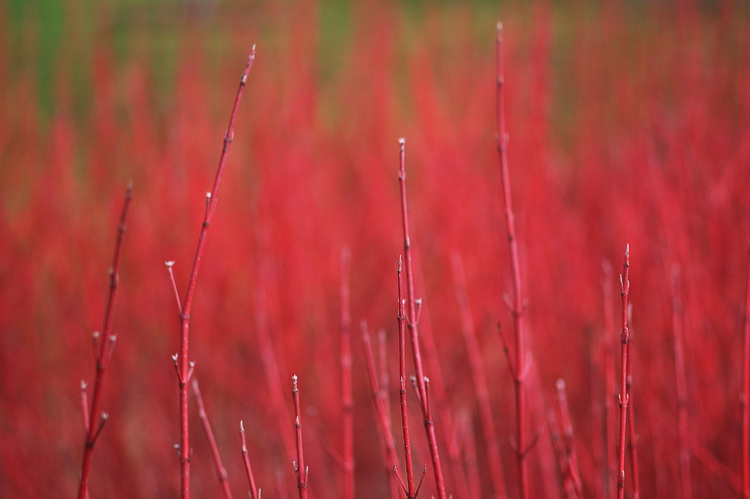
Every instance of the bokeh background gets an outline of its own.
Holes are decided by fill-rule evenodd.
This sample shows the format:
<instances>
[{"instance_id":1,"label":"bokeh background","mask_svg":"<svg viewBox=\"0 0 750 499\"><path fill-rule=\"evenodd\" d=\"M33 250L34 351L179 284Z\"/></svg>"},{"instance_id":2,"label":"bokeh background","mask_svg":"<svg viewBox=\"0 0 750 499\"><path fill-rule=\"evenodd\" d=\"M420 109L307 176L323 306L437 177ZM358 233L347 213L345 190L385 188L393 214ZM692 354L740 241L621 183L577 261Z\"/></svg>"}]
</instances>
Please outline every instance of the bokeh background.
<instances>
[{"instance_id":1,"label":"bokeh background","mask_svg":"<svg viewBox=\"0 0 750 499\"><path fill-rule=\"evenodd\" d=\"M351 249L357 497L387 497L388 489L356 324L365 318L372 332L385 328L391 380L396 380L396 262L402 249L397 177L398 137L405 137L410 218L417 268L417 293L424 298L422 329L432 340L426 372L443 385L437 411L458 421L450 437L438 421L449 490L456 497L492 497L493 492L451 266L452 254L461 257L500 442L507 492L517 497L516 462L510 438L515 430L513 387L495 328L499 321L509 332L511 319L502 297L512 291L495 141L495 25L503 21L511 181L518 227L531 359L529 427L543 429L530 459L533 497L565 496L564 477L552 447L546 413L557 410L555 381L566 380L579 465L587 498L613 495L611 408L617 393L607 382L607 347L618 343L619 326L606 328L607 311L619 322L619 273L626 243L631 249L634 404L640 455L640 493L645 497L688 497L678 454L687 445L692 494L700 498L738 494L741 474L741 410L743 327L750 211L750 12L745 2L488 2L198 1L12 1L0 6L0 497L62 497L76 492L84 447L79 382L93 379L92 332L101 328L117 219L128 182L134 185L114 320L118 343L106 377L102 407L111 416L94 450L91 497L177 497L179 481L177 381L170 356L178 350L179 320L163 261L174 260L177 285L184 290L236 86L251 46L257 43L257 59L248 81L198 285L191 331L191 355L235 495L246 493L237 428L242 418L248 431L249 453L264 497L291 497L297 492L287 445L293 435L290 375L299 374L303 406L316 410L304 429L311 493L317 498L341 496L341 473L324 442L341 447L339 255L345 246ZM195 406L190 408L194 496L215 497L221 492ZM689 439L678 432L674 321L684 324ZM430 461L420 423L413 430L416 469ZM393 427L398 430L396 383L391 383ZM420 497L435 494L430 471ZM460 447L457 459L447 461L450 440ZM275 373L264 360L271 351L279 362ZM460 489L462 474L473 488ZM607 278L602 262L616 269Z\"/></svg>"}]
</instances>

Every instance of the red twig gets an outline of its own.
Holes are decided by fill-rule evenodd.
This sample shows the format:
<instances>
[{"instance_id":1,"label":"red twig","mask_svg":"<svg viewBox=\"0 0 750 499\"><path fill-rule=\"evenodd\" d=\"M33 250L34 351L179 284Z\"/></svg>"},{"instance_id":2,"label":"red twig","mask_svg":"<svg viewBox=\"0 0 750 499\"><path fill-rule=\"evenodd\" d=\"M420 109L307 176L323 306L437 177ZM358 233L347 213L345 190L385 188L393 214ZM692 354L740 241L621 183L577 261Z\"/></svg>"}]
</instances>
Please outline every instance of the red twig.
<instances>
[{"instance_id":1,"label":"red twig","mask_svg":"<svg viewBox=\"0 0 750 499\"><path fill-rule=\"evenodd\" d=\"M690 458L688 415L688 400L684 351L683 314L683 306L680 297L680 282L679 267L674 267L672 274L672 319L676 382L678 413L679 443L679 458L681 490L681 497L687 499L692 498L692 479L690 469Z\"/></svg>"},{"instance_id":2,"label":"red twig","mask_svg":"<svg viewBox=\"0 0 750 499\"><path fill-rule=\"evenodd\" d=\"M405 364L406 332L406 324L407 320L404 309L404 301L402 297L402 265L401 258L399 258L398 267L398 313L397 317L399 336L399 372L400 376L399 391L402 424L404 443L404 449L406 473L406 484L401 483L407 498L412 499L416 498L411 452L411 446L406 394L406 368Z\"/></svg>"},{"instance_id":3,"label":"red twig","mask_svg":"<svg viewBox=\"0 0 750 499\"><path fill-rule=\"evenodd\" d=\"M112 266L109 271L109 293L104 316L102 333L95 332L93 336L94 340L96 366L95 371L95 379L90 410L88 405L87 384L83 380L81 384L81 399L84 421L85 437L81 476L78 494L79 499L85 499L88 495L88 483L94 446L103 428L108 416L105 412L99 413L102 390L103 377L112 355L117 337L112 332L112 324L116 294L119 282L119 269L123 236L126 229L126 221L128 209L132 198L132 183L127 190L118 227Z\"/></svg>"},{"instance_id":4,"label":"red twig","mask_svg":"<svg viewBox=\"0 0 750 499\"><path fill-rule=\"evenodd\" d=\"M240 421L240 432L242 448L241 448L244 465L250 488L250 495L252 499L260 499L261 492L259 488L257 488L248 454L248 452L244 425L242 421Z\"/></svg>"},{"instance_id":5,"label":"red twig","mask_svg":"<svg viewBox=\"0 0 750 499\"><path fill-rule=\"evenodd\" d=\"M623 273L620 277L621 285L622 309L621 350L621 391L619 399L620 407L618 462L617 495L619 499L624 499L625 475L625 451L629 395L627 391L628 353L628 344L630 335L628 321L629 276L629 244L626 248L625 257L623 268Z\"/></svg>"},{"instance_id":6,"label":"red twig","mask_svg":"<svg viewBox=\"0 0 750 499\"><path fill-rule=\"evenodd\" d=\"M351 257L349 248L345 248L342 252L341 259L341 361L342 368L341 372L342 406L343 446L344 494L344 499L353 499L355 487L354 476L353 431L352 368L351 345L351 326L349 288L350 270L350 263Z\"/></svg>"},{"instance_id":7,"label":"red twig","mask_svg":"<svg viewBox=\"0 0 750 499\"><path fill-rule=\"evenodd\" d=\"M245 88L248 74L253 65L255 58L255 47L254 45L245 69L242 74L230 118L212 190L206 194L206 204L204 217L200 232L193 265L184 299L178 302L180 317L180 351L174 358L178 376L178 383L180 398L180 423L181 437L179 447L179 454L181 469L181 497L185 499L190 497L190 449L189 445L188 396L188 386L194 365L189 359L188 337L193 298L208 231L217 202L218 189L226 163L227 154L234 135L234 125L241 97ZM171 266L168 262L168 266L171 276Z\"/></svg>"},{"instance_id":8,"label":"red twig","mask_svg":"<svg viewBox=\"0 0 750 499\"><path fill-rule=\"evenodd\" d=\"M296 375L292 376L293 388L292 392L295 410L295 428L296 442L297 460L293 463L297 479L297 484L299 492L299 499L305 499L307 496L308 467L305 466L304 461L302 436L301 413L300 398Z\"/></svg>"},{"instance_id":9,"label":"red twig","mask_svg":"<svg viewBox=\"0 0 750 499\"><path fill-rule=\"evenodd\" d=\"M748 252L748 267L744 327L743 379L743 393L741 398L742 406L742 463L743 495L745 499L750 499L750 249Z\"/></svg>"},{"instance_id":10,"label":"red twig","mask_svg":"<svg viewBox=\"0 0 750 499\"><path fill-rule=\"evenodd\" d=\"M407 297L405 321L409 331L413 354L421 409L423 416L436 484L438 499L447 499L443 474L439 454L435 429L432 419L428 417L429 409L425 404L426 396L425 378L419 341L418 325L421 300L416 299L414 293L413 270L409 233L405 177L406 177L404 156L405 150L405 141L402 137L399 141L400 146L399 165L399 183L401 200L402 222L403 231Z\"/></svg>"},{"instance_id":11,"label":"red twig","mask_svg":"<svg viewBox=\"0 0 750 499\"><path fill-rule=\"evenodd\" d=\"M487 457L495 495L498 499L506 497L506 491L498 440L491 408L490 398L481 355L470 307L466 286L463 264L459 255L454 253L451 260L461 318L461 327L469 359L469 363L475 390L484 439L486 443Z\"/></svg>"},{"instance_id":12,"label":"red twig","mask_svg":"<svg viewBox=\"0 0 750 499\"><path fill-rule=\"evenodd\" d=\"M504 84L502 50L502 23L497 24L496 48L497 80L496 90L497 108L497 148L499 156L507 233L510 250L510 260L513 283L513 298L510 305L513 322L513 328L515 343L515 366L511 368L515 384L517 432L517 456L521 498L526 499L529 495L527 465L525 459L535 440L526 445L525 427L526 423L526 404L524 383L527 372L527 363L522 321L524 308L521 285L518 243L516 235L512 202L507 154L508 137L505 124L503 90Z\"/></svg>"},{"instance_id":13,"label":"red twig","mask_svg":"<svg viewBox=\"0 0 750 499\"><path fill-rule=\"evenodd\" d=\"M197 403L199 411L199 416L201 420L208 439L212 455L217 471L218 478L225 497L231 499L232 495L229 487L227 471L222 462L216 442L208 418L205 407L199 387L197 379L193 378L192 383L193 390Z\"/></svg>"},{"instance_id":14,"label":"red twig","mask_svg":"<svg viewBox=\"0 0 750 499\"><path fill-rule=\"evenodd\" d=\"M366 322L362 321L361 326L366 365L371 394L375 410L376 420L383 444L383 450L386 463L386 476L389 483L390 499L396 499L398 496L398 482L394 474L397 467L397 456L395 448L395 442L392 434L390 418L390 413L385 403L381 388L378 381L378 374L376 370L372 349L370 337L367 328Z\"/></svg>"}]
</instances>

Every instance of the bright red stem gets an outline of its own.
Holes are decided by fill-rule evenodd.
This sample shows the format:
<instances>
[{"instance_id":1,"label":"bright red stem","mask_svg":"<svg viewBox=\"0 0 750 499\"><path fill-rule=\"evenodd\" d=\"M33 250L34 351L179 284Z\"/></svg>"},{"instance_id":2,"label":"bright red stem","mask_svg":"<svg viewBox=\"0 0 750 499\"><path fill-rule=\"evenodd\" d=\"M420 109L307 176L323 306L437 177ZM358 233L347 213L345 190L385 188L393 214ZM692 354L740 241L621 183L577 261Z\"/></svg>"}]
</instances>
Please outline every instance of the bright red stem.
<instances>
[{"instance_id":1,"label":"bright red stem","mask_svg":"<svg viewBox=\"0 0 750 499\"><path fill-rule=\"evenodd\" d=\"M618 464L617 495L618 499L624 499L625 475L625 463L626 437L629 395L627 391L628 353L629 331L628 316L629 278L629 245L626 249L623 270L621 277L622 319L621 342L621 382L620 405L619 441L618 454Z\"/></svg>"}]
</instances>

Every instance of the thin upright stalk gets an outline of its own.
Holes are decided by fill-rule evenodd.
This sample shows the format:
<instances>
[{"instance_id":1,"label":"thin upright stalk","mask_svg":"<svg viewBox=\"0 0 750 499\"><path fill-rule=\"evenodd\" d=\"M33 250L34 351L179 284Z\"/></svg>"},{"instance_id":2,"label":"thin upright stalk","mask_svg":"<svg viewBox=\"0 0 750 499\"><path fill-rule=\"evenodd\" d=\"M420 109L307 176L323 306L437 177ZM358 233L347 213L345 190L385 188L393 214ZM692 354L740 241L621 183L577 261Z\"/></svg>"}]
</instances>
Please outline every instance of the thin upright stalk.
<instances>
[{"instance_id":1,"label":"thin upright stalk","mask_svg":"<svg viewBox=\"0 0 750 499\"><path fill-rule=\"evenodd\" d=\"M222 462L219 452L217 443L213 434L199 387L197 379L193 378L192 383L193 390L199 410L199 415L208 439L212 455L217 472L218 478L225 498L231 499L232 495L229 486L227 471Z\"/></svg>"},{"instance_id":2,"label":"thin upright stalk","mask_svg":"<svg viewBox=\"0 0 750 499\"><path fill-rule=\"evenodd\" d=\"M253 65L255 58L255 45L253 47L245 69L242 74L232 110L212 190L206 194L206 204L204 218L202 223L192 269L184 298L180 304L180 352L173 357L178 377L178 381L180 405L180 426L181 436L178 450L181 469L181 498L186 499L190 497L190 458L188 404L189 399L188 386L194 367L194 362L189 361L189 332L190 316L197 279L204 250L206 238L218 199L218 189L225 167L228 152L234 136L234 125L240 101L246 85L248 74Z\"/></svg>"},{"instance_id":3,"label":"thin upright stalk","mask_svg":"<svg viewBox=\"0 0 750 499\"><path fill-rule=\"evenodd\" d=\"M295 411L295 430L296 442L297 460L293 463L297 479L297 483L300 499L307 499L307 492L308 468L304 462L302 435L301 412L300 398L299 393L297 375L292 376L293 388L292 392Z\"/></svg>"},{"instance_id":4,"label":"thin upright stalk","mask_svg":"<svg viewBox=\"0 0 750 499\"><path fill-rule=\"evenodd\" d=\"M344 499L353 499L355 488L354 475L353 426L352 370L351 339L350 296L349 290L350 268L351 255L349 249L345 248L342 252L341 261L341 287L340 291L341 309L341 379L342 401L343 464L344 476Z\"/></svg>"},{"instance_id":5,"label":"thin upright stalk","mask_svg":"<svg viewBox=\"0 0 750 499\"><path fill-rule=\"evenodd\" d=\"M487 457L495 498L501 499L506 497L506 491L496 429L492 412L489 391L483 365L482 358L469 302L463 265L461 258L458 253L454 253L451 260L461 320L461 328L469 360L469 365L473 381L482 429L486 446Z\"/></svg>"},{"instance_id":6,"label":"thin upright stalk","mask_svg":"<svg viewBox=\"0 0 750 499\"><path fill-rule=\"evenodd\" d=\"M680 280L679 269L675 267L672 273L672 322L675 359L675 366L679 437L679 458L681 493L680 497L687 499L692 498L692 481L690 469L691 456L689 443L688 406L686 372L684 353L683 306L680 297Z\"/></svg>"},{"instance_id":7,"label":"thin upright stalk","mask_svg":"<svg viewBox=\"0 0 750 499\"><path fill-rule=\"evenodd\" d=\"M618 462L617 495L618 499L624 499L625 477L625 464L627 423L629 396L627 389L628 355L629 351L628 346L630 335L628 319L629 277L629 244L626 248L623 270L623 273L620 278L621 282L622 312L621 347L621 391L619 399L620 407Z\"/></svg>"},{"instance_id":8,"label":"thin upright stalk","mask_svg":"<svg viewBox=\"0 0 750 499\"><path fill-rule=\"evenodd\" d=\"M260 489L256 487L256 483L249 458L245 432L243 421L240 421L240 432L242 448L241 449L243 461L250 488L250 495L252 499L260 499Z\"/></svg>"},{"instance_id":9,"label":"thin upright stalk","mask_svg":"<svg viewBox=\"0 0 750 499\"><path fill-rule=\"evenodd\" d=\"M390 413L382 395L382 391L378 379L378 375L375 364L371 341L366 322L362 321L361 325L366 367L372 400L375 410L376 420L383 444L383 451L386 463L386 475L389 485L390 499L396 499L398 496L398 482L395 476L395 471L397 468L397 456L395 448L395 442L392 434L390 418Z\"/></svg>"},{"instance_id":10,"label":"thin upright stalk","mask_svg":"<svg viewBox=\"0 0 750 499\"><path fill-rule=\"evenodd\" d=\"M564 453L567 464L569 476L575 491L576 497L583 497L582 486L578 464L577 455L575 451L573 426L571 420L567 397L566 386L564 380L559 379L556 384L561 417L561 421L564 437Z\"/></svg>"},{"instance_id":11,"label":"thin upright stalk","mask_svg":"<svg viewBox=\"0 0 750 499\"><path fill-rule=\"evenodd\" d=\"M528 475L526 457L536 440L526 444L526 396L524 383L527 372L525 341L522 322L524 309L520 273L519 253L514 220L507 155L508 138L505 125L503 87L504 83L502 49L502 23L497 23L496 50L497 81L496 85L497 115L497 149L499 156L507 233L510 251L510 261L513 284L513 296L510 304L513 326L513 334L515 342L515 363L511 367L515 388L517 430L516 439L516 449L521 497L525 499L529 497Z\"/></svg>"},{"instance_id":12,"label":"thin upright stalk","mask_svg":"<svg viewBox=\"0 0 750 499\"><path fill-rule=\"evenodd\" d=\"M434 423L430 415L425 377L419 341L418 325L421 300L415 299L414 288L413 267L409 234L406 190L405 155L405 139L401 138L399 142L400 146L399 165L399 178L404 246L404 260L406 276L406 287L407 293L405 317L403 319L409 332L412 348L416 374L417 391L423 416L436 484L438 499L443 499L447 498L437 442ZM403 378L402 384L406 382Z\"/></svg>"},{"instance_id":13,"label":"thin upright stalk","mask_svg":"<svg viewBox=\"0 0 750 499\"><path fill-rule=\"evenodd\" d=\"M88 404L86 381L81 383L81 393L85 435L81 477L78 494L79 499L85 499L88 495L88 484L94 447L108 417L106 412L99 413L104 374L112 356L117 336L112 333L112 325L115 301L119 280L119 271L123 236L126 229L126 221L128 209L132 198L132 183L127 190L118 226L112 266L109 272L109 291L101 333L95 332L93 336L96 365L95 379L90 410Z\"/></svg>"},{"instance_id":14,"label":"thin upright stalk","mask_svg":"<svg viewBox=\"0 0 750 499\"><path fill-rule=\"evenodd\" d=\"M399 387L399 394L404 444L404 453L406 473L406 483L402 485L407 499L414 499L416 496L411 451L411 445L406 393L406 363L405 359L406 355L405 351L406 347L406 324L407 320L405 316L404 305L404 301L402 297L402 265L401 258L399 258L398 267L398 313L397 317L399 336L399 372L400 376Z\"/></svg>"},{"instance_id":15,"label":"thin upright stalk","mask_svg":"<svg viewBox=\"0 0 750 499\"><path fill-rule=\"evenodd\" d=\"M743 392L741 400L742 404L742 461L743 495L744 499L750 499L750 249L748 252L748 267L745 310L744 325L744 342L743 365Z\"/></svg>"}]
</instances>

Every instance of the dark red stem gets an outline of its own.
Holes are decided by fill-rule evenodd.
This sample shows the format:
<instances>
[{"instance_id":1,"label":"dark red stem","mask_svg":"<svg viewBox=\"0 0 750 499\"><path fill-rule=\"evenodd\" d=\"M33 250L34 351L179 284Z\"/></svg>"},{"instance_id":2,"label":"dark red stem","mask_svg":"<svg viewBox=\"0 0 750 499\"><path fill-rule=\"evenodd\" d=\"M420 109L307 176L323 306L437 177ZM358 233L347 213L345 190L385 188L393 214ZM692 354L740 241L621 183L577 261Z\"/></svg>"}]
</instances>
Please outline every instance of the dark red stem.
<instances>
[{"instance_id":1,"label":"dark red stem","mask_svg":"<svg viewBox=\"0 0 750 499\"><path fill-rule=\"evenodd\" d=\"M296 443L297 459L294 463L295 470L300 499L307 499L307 489L308 469L305 465L304 460L302 436L301 409L299 392L297 380L297 375L292 376L293 388L292 392L295 411L295 429Z\"/></svg>"},{"instance_id":2,"label":"dark red stem","mask_svg":"<svg viewBox=\"0 0 750 499\"><path fill-rule=\"evenodd\" d=\"M187 499L190 495L190 459L188 405L189 396L188 387L193 367L188 356L189 350L188 340L190 316L197 279L205 246L206 237L217 202L218 189L224 171L228 151L234 137L234 126L240 100L245 88L248 74L253 65L255 58L255 47L254 45L245 68L242 74L232 110L217 170L212 189L206 196L206 209L200 232L193 265L184 299L181 304L180 311L180 350L176 360L180 403L180 422L181 438L179 448L179 453L181 469L181 499Z\"/></svg>"},{"instance_id":3,"label":"dark red stem","mask_svg":"<svg viewBox=\"0 0 750 499\"><path fill-rule=\"evenodd\" d=\"M355 487L354 476L353 425L352 371L350 299L349 287L351 254L349 249L345 248L342 252L341 261L341 288L340 292L341 304L341 372L343 441L344 499L353 499Z\"/></svg>"},{"instance_id":4,"label":"dark red stem","mask_svg":"<svg viewBox=\"0 0 750 499\"><path fill-rule=\"evenodd\" d=\"M91 460L95 443L107 419L106 413L98 413L101 399L103 378L114 348L116 337L112 332L112 325L115 300L119 282L119 272L122 242L126 226L127 213L132 197L132 183L127 190L118 227L112 266L109 272L109 292L104 316L102 332L94 332L94 341L96 361L95 376L90 410L89 408L85 382L82 382L81 389L82 405L85 424L85 437L81 476L78 494L79 499L84 499L88 497L88 482L91 466Z\"/></svg>"},{"instance_id":5,"label":"dark red stem","mask_svg":"<svg viewBox=\"0 0 750 499\"><path fill-rule=\"evenodd\" d=\"M628 355L629 351L628 346L630 335L628 320L629 276L629 246L627 246L623 268L623 273L620 278L621 282L622 312L621 347L621 377L620 410L618 461L617 494L618 499L624 499L625 475L626 436L629 396L627 389Z\"/></svg>"}]
</instances>

